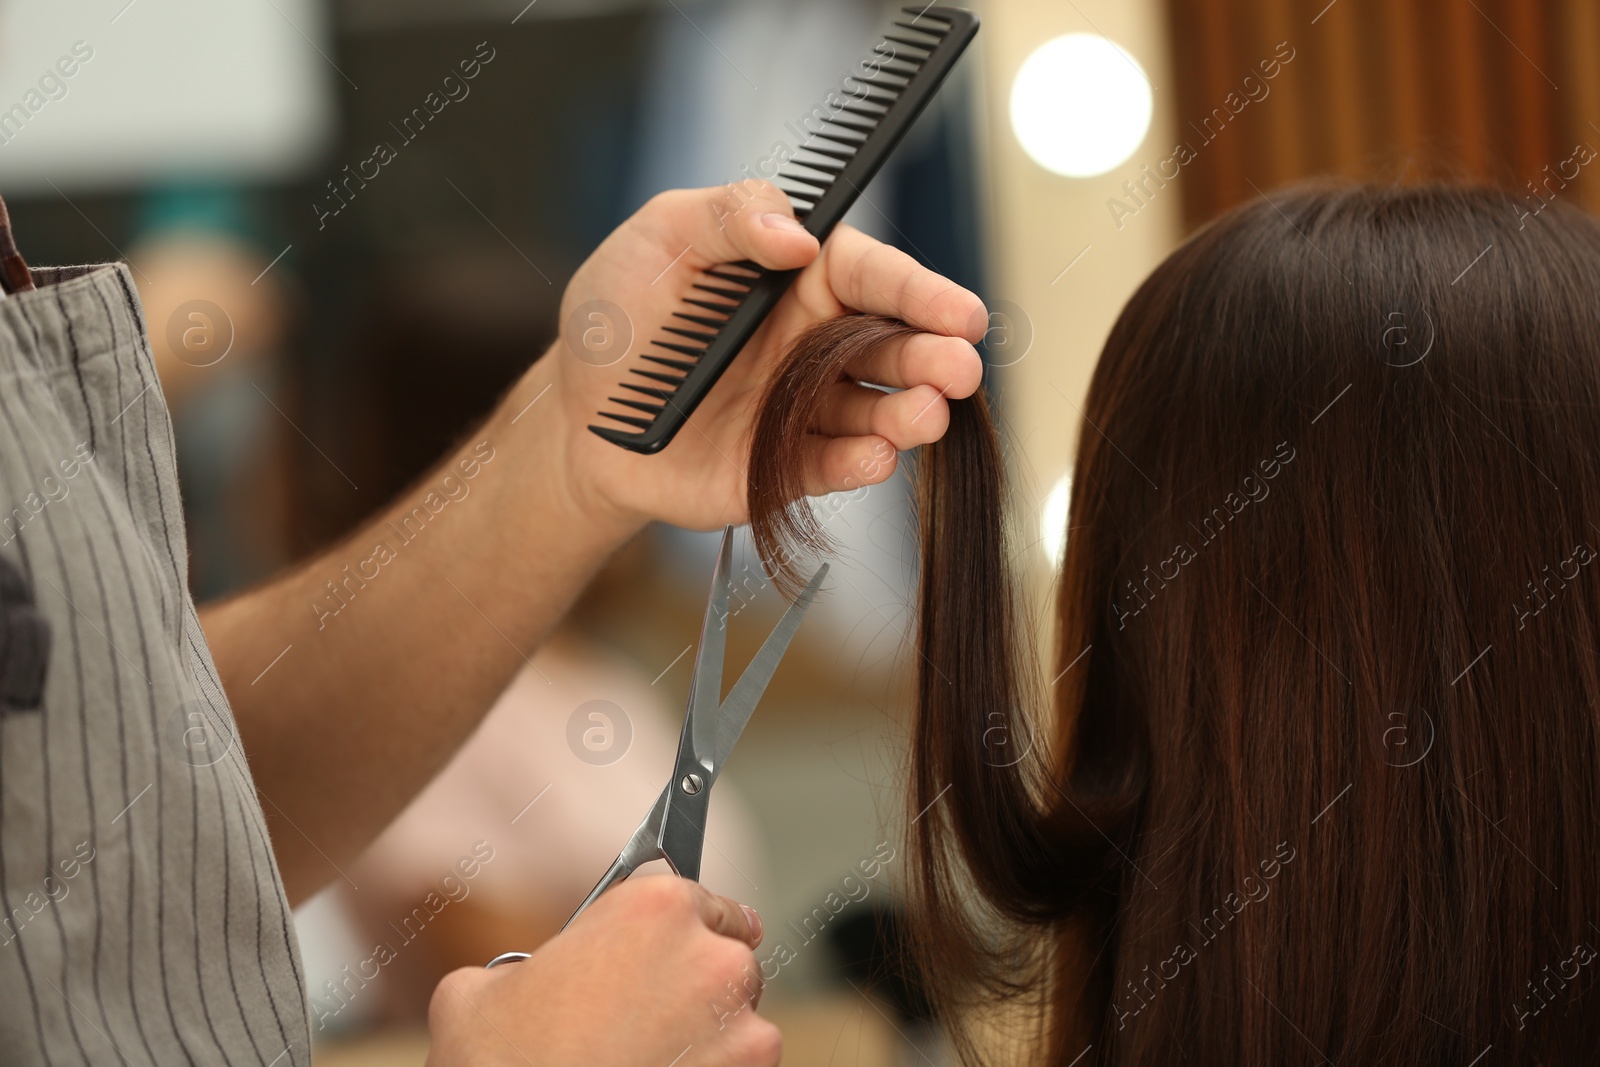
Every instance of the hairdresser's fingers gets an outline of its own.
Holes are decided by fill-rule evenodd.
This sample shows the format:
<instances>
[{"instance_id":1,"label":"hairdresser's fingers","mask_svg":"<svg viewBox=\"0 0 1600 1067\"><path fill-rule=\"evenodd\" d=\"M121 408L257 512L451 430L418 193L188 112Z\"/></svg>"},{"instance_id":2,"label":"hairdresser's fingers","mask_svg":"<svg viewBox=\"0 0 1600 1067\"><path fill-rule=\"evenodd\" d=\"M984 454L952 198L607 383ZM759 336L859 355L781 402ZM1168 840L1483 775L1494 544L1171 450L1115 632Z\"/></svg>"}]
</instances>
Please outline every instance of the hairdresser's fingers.
<instances>
[{"instance_id":1,"label":"hairdresser's fingers","mask_svg":"<svg viewBox=\"0 0 1600 1067\"><path fill-rule=\"evenodd\" d=\"M682 257L677 262L696 270L710 265L752 260L768 268L789 269L805 266L818 257L819 243L796 219L787 196L773 183L750 179L719 188L668 191L651 199L639 213L638 222L669 254Z\"/></svg>"},{"instance_id":2,"label":"hairdresser's fingers","mask_svg":"<svg viewBox=\"0 0 1600 1067\"><path fill-rule=\"evenodd\" d=\"M835 298L847 308L891 316L921 329L978 343L988 327L988 314L980 299L968 290L919 265L911 256L873 239L847 225L839 225L824 248L825 273Z\"/></svg>"},{"instance_id":3,"label":"hairdresser's fingers","mask_svg":"<svg viewBox=\"0 0 1600 1067\"><path fill-rule=\"evenodd\" d=\"M962 399L975 393L982 381L983 365L973 346L963 339L928 333L920 333L896 337L877 347L861 361L845 368L847 374L859 381L905 389L920 385L931 385L949 398Z\"/></svg>"},{"instance_id":4,"label":"hairdresser's fingers","mask_svg":"<svg viewBox=\"0 0 1600 1067\"><path fill-rule=\"evenodd\" d=\"M949 417L948 406L942 393L932 386L922 385L901 391L889 392L851 383L840 383L830 389L814 430L829 437L854 437L872 435L884 438L898 450L906 450L938 440L948 427Z\"/></svg>"},{"instance_id":5,"label":"hairdresser's fingers","mask_svg":"<svg viewBox=\"0 0 1600 1067\"><path fill-rule=\"evenodd\" d=\"M808 435L802 445L805 454L806 492L809 497L852 490L886 481L894 472L899 457L892 443L878 435L835 437Z\"/></svg>"},{"instance_id":6,"label":"hairdresser's fingers","mask_svg":"<svg viewBox=\"0 0 1600 1067\"><path fill-rule=\"evenodd\" d=\"M753 909L749 909L730 899L713 893L696 883L689 882L701 920L709 930L717 934L743 942L752 949L759 946L762 938L762 923Z\"/></svg>"}]
</instances>

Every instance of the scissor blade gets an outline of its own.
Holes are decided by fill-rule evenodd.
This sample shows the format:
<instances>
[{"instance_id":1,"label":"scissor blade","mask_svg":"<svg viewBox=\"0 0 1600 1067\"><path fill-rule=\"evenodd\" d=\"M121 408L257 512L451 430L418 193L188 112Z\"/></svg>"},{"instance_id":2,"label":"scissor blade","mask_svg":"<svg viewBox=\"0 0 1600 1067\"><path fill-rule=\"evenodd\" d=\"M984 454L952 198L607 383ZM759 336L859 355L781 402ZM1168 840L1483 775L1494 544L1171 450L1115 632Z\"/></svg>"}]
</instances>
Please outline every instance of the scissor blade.
<instances>
[{"instance_id":1,"label":"scissor blade","mask_svg":"<svg viewBox=\"0 0 1600 1067\"><path fill-rule=\"evenodd\" d=\"M632 872L619 857L602 877L586 898L569 917L563 925L563 931L606 890L618 881L627 878ZM498 960L490 962L493 967Z\"/></svg>"},{"instance_id":2,"label":"scissor blade","mask_svg":"<svg viewBox=\"0 0 1600 1067\"><path fill-rule=\"evenodd\" d=\"M713 782L720 773L775 672L828 570L828 564L823 564L788 608L722 704L714 759L711 769Z\"/></svg>"},{"instance_id":3,"label":"scissor blade","mask_svg":"<svg viewBox=\"0 0 1600 1067\"><path fill-rule=\"evenodd\" d=\"M590 893L569 918L563 929L585 910L606 890L617 882L627 878L639 867L652 860L665 857L660 841L670 801L671 782L662 791L617 857Z\"/></svg>"},{"instance_id":4,"label":"scissor blade","mask_svg":"<svg viewBox=\"0 0 1600 1067\"><path fill-rule=\"evenodd\" d=\"M731 525L725 528L713 576L691 683L689 715L694 758L703 765L709 765L716 745L718 710L720 704L727 630L728 603L731 585L731 549L733 530Z\"/></svg>"},{"instance_id":5,"label":"scissor blade","mask_svg":"<svg viewBox=\"0 0 1600 1067\"><path fill-rule=\"evenodd\" d=\"M629 873L645 863L662 857L661 841L662 829L666 822L671 800L672 782L662 788L656 800L619 854L618 862L625 865Z\"/></svg>"},{"instance_id":6,"label":"scissor blade","mask_svg":"<svg viewBox=\"0 0 1600 1067\"><path fill-rule=\"evenodd\" d=\"M703 785L693 794L683 791L681 778L668 785L669 800L667 813L660 837L660 845L663 856L679 876L695 881L699 880L705 837L709 798L709 785Z\"/></svg>"}]
</instances>

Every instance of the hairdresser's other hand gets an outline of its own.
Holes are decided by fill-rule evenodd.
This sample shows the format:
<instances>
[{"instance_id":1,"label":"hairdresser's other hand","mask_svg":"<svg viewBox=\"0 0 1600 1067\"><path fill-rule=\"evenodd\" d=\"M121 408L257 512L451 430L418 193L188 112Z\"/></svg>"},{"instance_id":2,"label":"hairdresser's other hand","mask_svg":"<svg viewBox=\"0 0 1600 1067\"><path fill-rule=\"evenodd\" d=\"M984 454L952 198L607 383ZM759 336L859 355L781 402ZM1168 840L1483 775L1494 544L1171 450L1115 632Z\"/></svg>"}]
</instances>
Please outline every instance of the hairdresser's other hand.
<instances>
[{"instance_id":1,"label":"hairdresser's other hand","mask_svg":"<svg viewBox=\"0 0 1600 1067\"><path fill-rule=\"evenodd\" d=\"M810 490L818 494L882 482L894 472L897 452L938 439L949 423L945 399L968 397L981 383L981 363L974 346L987 328L987 313L977 296L917 264L911 257L841 224L823 247L795 221L789 201L775 185L751 180L726 188L674 191L657 196L607 238L570 281L562 302L562 337L519 385L508 406L514 411L551 386L541 417L562 423L556 441L564 479L581 511L630 531L651 518L702 530L745 521L745 475L754 417L764 386L780 355L805 328L853 310L894 316L926 331L888 347L851 372L854 379L895 389L888 393L859 384L844 384L807 441ZM602 407L620 410L607 401L638 359L676 312L702 269L746 258L775 269L804 268L794 285L669 446L656 456L638 456L602 440L586 429ZM625 350L616 344L631 323L632 343Z\"/></svg>"},{"instance_id":2,"label":"hairdresser's other hand","mask_svg":"<svg viewBox=\"0 0 1600 1067\"><path fill-rule=\"evenodd\" d=\"M430 1051L426 1067L527 1067L621 1067L642 1064L683 1067L776 1067L781 1057L781 1038L776 1027L756 1013L760 992L759 967L752 950L761 940L760 926L735 902L712 894L696 883L669 875L629 879L606 893L567 929L524 960L492 969L466 968L448 974L435 989L429 1009Z\"/></svg>"}]
</instances>

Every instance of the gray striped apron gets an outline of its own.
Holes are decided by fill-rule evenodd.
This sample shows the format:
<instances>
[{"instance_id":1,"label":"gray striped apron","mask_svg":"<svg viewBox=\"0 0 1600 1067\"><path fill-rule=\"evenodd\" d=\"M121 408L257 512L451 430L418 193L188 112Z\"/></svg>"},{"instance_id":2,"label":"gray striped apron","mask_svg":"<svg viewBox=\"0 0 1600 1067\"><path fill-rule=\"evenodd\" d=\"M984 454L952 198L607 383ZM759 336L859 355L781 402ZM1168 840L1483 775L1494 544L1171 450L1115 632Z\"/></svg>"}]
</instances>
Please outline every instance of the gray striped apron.
<instances>
[{"instance_id":1,"label":"gray striped apron","mask_svg":"<svg viewBox=\"0 0 1600 1067\"><path fill-rule=\"evenodd\" d=\"M146 340L142 309L125 264L33 270L38 288L0 298L0 904L0 1060L5 1063L296 1064L310 1064L309 1035L297 944L259 803L186 583L187 553L170 424Z\"/></svg>"}]
</instances>

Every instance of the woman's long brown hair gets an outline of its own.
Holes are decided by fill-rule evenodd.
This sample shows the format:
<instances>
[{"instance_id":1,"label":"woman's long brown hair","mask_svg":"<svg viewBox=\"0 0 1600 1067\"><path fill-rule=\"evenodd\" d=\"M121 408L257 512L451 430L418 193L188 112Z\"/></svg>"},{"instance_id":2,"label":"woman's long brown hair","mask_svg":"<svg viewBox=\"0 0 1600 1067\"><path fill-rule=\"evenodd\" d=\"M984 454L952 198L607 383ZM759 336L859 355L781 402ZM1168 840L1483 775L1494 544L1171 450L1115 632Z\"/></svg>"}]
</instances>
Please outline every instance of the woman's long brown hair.
<instances>
[{"instance_id":1,"label":"woman's long brown hair","mask_svg":"<svg viewBox=\"0 0 1600 1067\"><path fill-rule=\"evenodd\" d=\"M1600 1050L1600 584L1600 223L1564 205L1466 186L1304 188L1242 206L1189 239L1140 286L1113 328L1091 382L1076 456L1054 666L1042 675L1027 660L1007 560L1002 454L982 396L951 404L951 429L919 465L923 559L909 812L918 944L934 991L952 1012L1007 1000L1039 1004L1048 1062L1061 1065L1585 1063ZM824 547L797 498L802 436L854 357L907 328L856 316L819 327L802 339L775 378L754 437L749 506L761 554L782 572L794 546ZM1055 709L1048 727L1029 717L1042 688Z\"/></svg>"}]
</instances>

